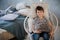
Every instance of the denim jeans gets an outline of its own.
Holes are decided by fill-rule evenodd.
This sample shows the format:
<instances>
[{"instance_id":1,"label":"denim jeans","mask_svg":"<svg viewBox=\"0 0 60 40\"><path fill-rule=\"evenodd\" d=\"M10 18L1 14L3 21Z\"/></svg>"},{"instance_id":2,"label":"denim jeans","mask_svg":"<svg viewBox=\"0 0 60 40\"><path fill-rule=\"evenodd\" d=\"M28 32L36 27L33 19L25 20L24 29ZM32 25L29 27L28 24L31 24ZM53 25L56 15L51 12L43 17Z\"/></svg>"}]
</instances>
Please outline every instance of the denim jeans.
<instances>
[{"instance_id":1,"label":"denim jeans","mask_svg":"<svg viewBox=\"0 0 60 40\"><path fill-rule=\"evenodd\" d=\"M37 33L33 33L33 34L32 36L33 40L39 40L40 37L43 37L44 40L49 40L49 36L48 32L43 32L39 34Z\"/></svg>"}]
</instances>

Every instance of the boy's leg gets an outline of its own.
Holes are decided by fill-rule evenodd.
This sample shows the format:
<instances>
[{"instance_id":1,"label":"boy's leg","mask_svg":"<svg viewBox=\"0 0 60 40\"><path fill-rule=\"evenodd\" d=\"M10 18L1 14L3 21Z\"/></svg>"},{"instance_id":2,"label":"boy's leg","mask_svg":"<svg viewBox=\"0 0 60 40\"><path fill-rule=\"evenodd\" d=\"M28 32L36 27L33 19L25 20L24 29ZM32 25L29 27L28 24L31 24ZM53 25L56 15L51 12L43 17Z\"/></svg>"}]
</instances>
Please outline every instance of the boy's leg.
<instances>
[{"instance_id":1,"label":"boy's leg","mask_svg":"<svg viewBox=\"0 0 60 40\"><path fill-rule=\"evenodd\" d=\"M39 40L40 37L39 34L35 33L34 32L32 36L33 40Z\"/></svg>"},{"instance_id":2,"label":"boy's leg","mask_svg":"<svg viewBox=\"0 0 60 40\"><path fill-rule=\"evenodd\" d=\"M49 34L46 32L44 32L43 35L44 40L49 40Z\"/></svg>"}]
</instances>

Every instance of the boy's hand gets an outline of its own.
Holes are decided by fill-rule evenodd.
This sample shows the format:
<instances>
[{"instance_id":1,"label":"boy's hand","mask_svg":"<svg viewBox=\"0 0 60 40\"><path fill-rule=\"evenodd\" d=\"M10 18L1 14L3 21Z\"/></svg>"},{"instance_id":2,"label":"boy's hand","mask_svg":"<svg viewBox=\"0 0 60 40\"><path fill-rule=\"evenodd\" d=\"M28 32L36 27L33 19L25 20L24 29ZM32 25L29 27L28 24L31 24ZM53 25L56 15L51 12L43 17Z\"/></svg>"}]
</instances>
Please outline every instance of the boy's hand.
<instances>
[{"instance_id":1,"label":"boy's hand","mask_svg":"<svg viewBox=\"0 0 60 40\"><path fill-rule=\"evenodd\" d=\"M35 30L34 33L41 33L41 30Z\"/></svg>"},{"instance_id":2,"label":"boy's hand","mask_svg":"<svg viewBox=\"0 0 60 40\"><path fill-rule=\"evenodd\" d=\"M49 33L50 35L50 37L51 39L54 35L54 31L53 31Z\"/></svg>"}]
</instances>

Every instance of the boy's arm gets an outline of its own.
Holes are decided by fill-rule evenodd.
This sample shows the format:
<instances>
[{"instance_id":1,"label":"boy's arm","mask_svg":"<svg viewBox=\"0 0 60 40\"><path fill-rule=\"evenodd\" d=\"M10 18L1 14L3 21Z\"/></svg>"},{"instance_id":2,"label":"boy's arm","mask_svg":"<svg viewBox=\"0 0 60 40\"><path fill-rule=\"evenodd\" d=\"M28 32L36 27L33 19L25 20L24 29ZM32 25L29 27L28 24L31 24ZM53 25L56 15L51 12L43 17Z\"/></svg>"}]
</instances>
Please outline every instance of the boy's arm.
<instances>
[{"instance_id":1,"label":"boy's arm","mask_svg":"<svg viewBox=\"0 0 60 40\"><path fill-rule=\"evenodd\" d=\"M48 24L51 29L50 34L51 35L55 34L54 33L54 29L53 25L49 20Z\"/></svg>"}]
</instances>

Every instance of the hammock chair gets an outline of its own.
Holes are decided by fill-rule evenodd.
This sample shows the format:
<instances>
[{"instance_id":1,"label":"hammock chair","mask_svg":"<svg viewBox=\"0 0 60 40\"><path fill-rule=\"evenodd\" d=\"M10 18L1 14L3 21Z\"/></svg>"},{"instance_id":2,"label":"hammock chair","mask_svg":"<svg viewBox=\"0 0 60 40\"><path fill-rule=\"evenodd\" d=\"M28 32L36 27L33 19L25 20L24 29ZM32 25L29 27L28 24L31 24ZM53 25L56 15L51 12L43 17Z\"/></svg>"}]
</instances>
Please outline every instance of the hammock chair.
<instances>
[{"instance_id":1,"label":"hammock chair","mask_svg":"<svg viewBox=\"0 0 60 40\"><path fill-rule=\"evenodd\" d=\"M35 8L38 6L42 6L44 8L45 16L50 22L52 22L54 30L54 34L57 30L58 26L58 20L55 14L49 10L48 9L48 4L44 3L33 3L31 6L31 15L26 17L24 21L24 28L27 34L28 34L28 38L30 39L27 40L32 40L31 36L33 35L29 33L33 30L31 30L32 25L32 21L35 16L36 16L35 12ZM54 40L54 35L49 39L50 40Z\"/></svg>"}]
</instances>

